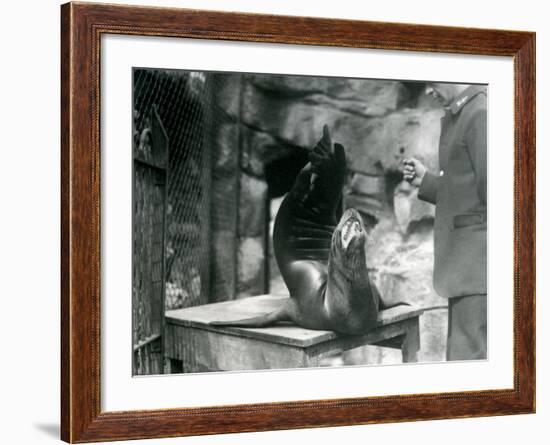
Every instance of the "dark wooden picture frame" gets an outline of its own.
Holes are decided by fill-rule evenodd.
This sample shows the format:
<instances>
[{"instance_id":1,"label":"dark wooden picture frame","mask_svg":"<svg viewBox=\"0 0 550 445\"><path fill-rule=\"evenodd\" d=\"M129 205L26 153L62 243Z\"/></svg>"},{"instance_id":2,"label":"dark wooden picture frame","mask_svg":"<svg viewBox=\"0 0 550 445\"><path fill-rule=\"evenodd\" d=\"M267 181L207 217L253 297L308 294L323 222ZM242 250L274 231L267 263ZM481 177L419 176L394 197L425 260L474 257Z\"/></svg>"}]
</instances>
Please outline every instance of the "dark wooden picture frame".
<instances>
[{"instance_id":1,"label":"dark wooden picture frame","mask_svg":"<svg viewBox=\"0 0 550 445\"><path fill-rule=\"evenodd\" d=\"M527 413L535 412L535 33L525 32L416 25L159 8L69 3L61 7L61 149L62 242L61 247L61 437L68 442L84 442L330 426ZM514 245L514 389L288 402L124 412L102 412L100 401L100 139L100 39L103 34L118 34L278 43L505 56L513 57L515 110Z\"/></svg>"}]
</instances>

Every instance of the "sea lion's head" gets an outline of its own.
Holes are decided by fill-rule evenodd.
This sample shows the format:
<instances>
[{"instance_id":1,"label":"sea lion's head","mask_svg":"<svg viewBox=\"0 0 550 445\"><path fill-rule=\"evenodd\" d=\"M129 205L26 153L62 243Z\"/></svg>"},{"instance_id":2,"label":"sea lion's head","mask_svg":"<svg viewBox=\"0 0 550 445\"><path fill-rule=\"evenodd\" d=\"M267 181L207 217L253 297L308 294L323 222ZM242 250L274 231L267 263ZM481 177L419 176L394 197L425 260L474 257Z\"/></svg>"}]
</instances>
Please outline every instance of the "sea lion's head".
<instances>
[{"instance_id":1,"label":"sea lion's head","mask_svg":"<svg viewBox=\"0 0 550 445\"><path fill-rule=\"evenodd\" d=\"M331 251L331 262L338 264L340 270L347 275L357 273L364 273L366 269L366 247L369 235L367 233L360 213L356 210L350 208L345 211L340 220L332 236Z\"/></svg>"}]
</instances>

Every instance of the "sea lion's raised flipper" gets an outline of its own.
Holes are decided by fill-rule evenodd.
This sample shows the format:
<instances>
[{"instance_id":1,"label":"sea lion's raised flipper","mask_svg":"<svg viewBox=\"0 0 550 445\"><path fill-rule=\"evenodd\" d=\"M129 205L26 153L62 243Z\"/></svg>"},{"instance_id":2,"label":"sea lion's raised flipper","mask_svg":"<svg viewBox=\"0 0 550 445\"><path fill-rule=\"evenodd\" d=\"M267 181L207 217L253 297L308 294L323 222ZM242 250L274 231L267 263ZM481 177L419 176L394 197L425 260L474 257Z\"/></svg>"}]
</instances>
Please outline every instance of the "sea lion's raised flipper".
<instances>
[{"instance_id":1,"label":"sea lion's raised flipper","mask_svg":"<svg viewBox=\"0 0 550 445\"><path fill-rule=\"evenodd\" d=\"M341 208L341 194L345 179L346 163L344 150L341 145L332 143L328 126L324 125L322 137L309 153L309 162L298 175L292 188L285 198L276 217L273 238L275 255L282 275L291 295L300 295L304 290L304 283L314 282L319 286L326 278L326 269L330 252L331 240Z\"/></svg>"},{"instance_id":2,"label":"sea lion's raised flipper","mask_svg":"<svg viewBox=\"0 0 550 445\"><path fill-rule=\"evenodd\" d=\"M321 218L315 222L327 221L334 226L341 215L337 214L342 209L340 204L342 189L344 184L346 171L346 159L344 147L339 144L333 144L331 138L329 130L326 124L323 129L323 136L313 149L309 154L309 159L312 166L312 176L310 189L307 197L304 201L303 210L305 215L313 213Z\"/></svg>"},{"instance_id":3,"label":"sea lion's raised flipper","mask_svg":"<svg viewBox=\"0 0 550 445\"><path fill-rule=\"evenodd\" d=\"M213 321L208 324L213 326L232 327L240 327L259 328L273 325L281 321L290 321L289 305L284 303L281 307L269 313L254 317L236 320L222 321Z\"/></svg>"}]
</instances>

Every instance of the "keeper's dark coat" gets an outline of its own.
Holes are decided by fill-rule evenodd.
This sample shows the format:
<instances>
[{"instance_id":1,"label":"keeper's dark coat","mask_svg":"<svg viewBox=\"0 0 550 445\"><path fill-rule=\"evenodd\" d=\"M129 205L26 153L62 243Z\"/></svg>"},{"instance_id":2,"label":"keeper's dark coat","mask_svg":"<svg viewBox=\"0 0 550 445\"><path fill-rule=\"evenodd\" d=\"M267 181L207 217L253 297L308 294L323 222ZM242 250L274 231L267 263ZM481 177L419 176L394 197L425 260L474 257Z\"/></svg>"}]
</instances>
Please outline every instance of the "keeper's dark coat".
<instances>
[{"instance_id":1,"label":"keeper's dark coat","mask_svg":"<svg viewBox=\"0 0 550 445\"><path fill-rule=\"evenodd\" d=\"M447 110L442 120L439 153L440 171L438 175L427 172L420 186L418 196L421 199L436 205L434 233L434 288L439 295L449 298L461 296L486 294L487 256L487 111L486 88L481 86L470 86L460 94Z\"/></svg>"}]
</instances>

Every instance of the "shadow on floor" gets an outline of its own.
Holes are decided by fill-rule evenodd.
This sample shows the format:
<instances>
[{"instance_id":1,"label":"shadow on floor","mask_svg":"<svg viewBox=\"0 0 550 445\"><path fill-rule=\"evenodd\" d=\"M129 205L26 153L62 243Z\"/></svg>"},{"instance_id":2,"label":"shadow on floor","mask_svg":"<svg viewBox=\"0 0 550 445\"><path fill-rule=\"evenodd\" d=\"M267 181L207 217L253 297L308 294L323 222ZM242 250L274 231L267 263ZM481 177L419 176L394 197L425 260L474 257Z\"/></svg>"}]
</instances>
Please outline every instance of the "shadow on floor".
<instances>
[{"instance_id":1,"label":"shadow on floor","mask_svg":"<svg viewBox=\"0 0 550 445\"><path fill-rule=\"evenodd\" d=\"M38 430L42 432L46 435L52 437L56 439L59 439L60 435L60 429L59 424L55 423L34 423L34 427Z\"/></svg>"}]
</instances>

